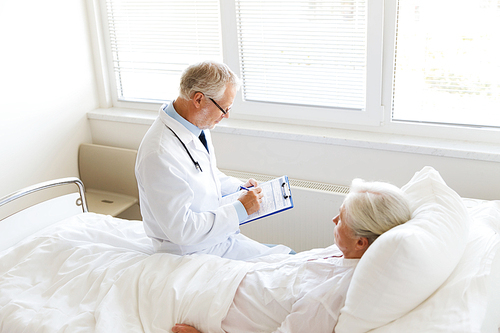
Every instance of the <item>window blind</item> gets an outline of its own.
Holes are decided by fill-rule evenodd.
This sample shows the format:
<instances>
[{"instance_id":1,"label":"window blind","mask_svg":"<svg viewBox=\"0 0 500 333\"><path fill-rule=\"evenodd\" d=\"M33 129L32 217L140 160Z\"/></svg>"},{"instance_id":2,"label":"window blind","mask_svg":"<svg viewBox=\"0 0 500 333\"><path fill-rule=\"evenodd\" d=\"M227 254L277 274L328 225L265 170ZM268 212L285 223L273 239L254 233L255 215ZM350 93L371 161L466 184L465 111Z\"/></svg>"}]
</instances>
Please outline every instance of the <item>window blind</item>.
<instances>
[{"instance_id":1,"label":"window blind","mask_svg":"<svg viewBox=\"0 0 500 333\"><path fill-rule=\"evenodd\" d=\"M239 51L244 100L354 109L365 109L367 36L367 7L366 0L322 0L316 1L288 0L284 1L276 0L259 1L255 0L236 0Z\"/></svg>"},{"instance_id":2,"label":"window blind","mask_svg":"<svg viewBox=\"0 0 500 333\"><path fill-rule=\"evenodd\" d=\"M500 0L406 0L399 1L397 27L396 59L394 76L393 99L393 120L479 126L500 126Z\"/></svg>"},{"instance_id":3,"label":"window blind","mask_svg":"<svg viewBox=\"0 0 500 333\"><path fill-rule=\"evenodd\" d=\"M159 101L176 98L178 91L178 87L180 76L184 68L193 63L209 59L222 61L222 54L219 0L159 0L155 1L125 0L106 0L106 9L113 68L117 91L118 99L128 101Z\"/></svg>"}]
</instances>

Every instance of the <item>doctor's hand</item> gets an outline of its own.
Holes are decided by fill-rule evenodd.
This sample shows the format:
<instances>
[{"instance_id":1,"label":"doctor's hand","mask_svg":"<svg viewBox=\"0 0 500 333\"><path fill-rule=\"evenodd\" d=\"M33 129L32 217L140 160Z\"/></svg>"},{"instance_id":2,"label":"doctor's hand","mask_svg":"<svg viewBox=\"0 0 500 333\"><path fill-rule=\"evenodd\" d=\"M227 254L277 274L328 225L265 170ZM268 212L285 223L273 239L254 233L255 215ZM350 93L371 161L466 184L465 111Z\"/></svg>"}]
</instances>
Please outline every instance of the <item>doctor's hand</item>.
<instances>
[{"instance_id":1,"label":"doctor's hand","mask_svg":"<svg viewBox=\"0 0 500 333\"><path fill-rule=\"evenodd\" d=\"M253 188L248 191L241 191L242 193L238 199L243 205L246 210L248 215L250 215L256 212L260 209L260 203L262 200L263 196L262 189L258 187L254 187L256 188Z\"/></svg>"},{"instance_id":2,"label":"doctor's hand","mask_svg":"<svg viewBox=\"0 0 500 333\"><path fill-rule=\"evenodd\" d=\"M258 182L255 179L251 178L243 185L243 186L247 188L253 187L257 187L258 186Z\"/></svg>"}]
</instances>

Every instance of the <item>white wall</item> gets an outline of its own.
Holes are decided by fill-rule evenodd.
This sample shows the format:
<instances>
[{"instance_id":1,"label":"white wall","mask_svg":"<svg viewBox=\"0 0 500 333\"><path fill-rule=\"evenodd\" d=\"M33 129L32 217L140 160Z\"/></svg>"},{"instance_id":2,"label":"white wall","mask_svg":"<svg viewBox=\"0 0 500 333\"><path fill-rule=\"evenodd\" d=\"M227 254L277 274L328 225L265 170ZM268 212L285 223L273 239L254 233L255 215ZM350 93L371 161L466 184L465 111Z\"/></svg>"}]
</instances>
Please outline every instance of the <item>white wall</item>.
<instances>
[{"instance_id":1,"label":"white wall","mask_svg":"<svg viewBox=\"0 0 500 333\"><path fill-rule=\"evenodd\" d=\"M98 102L87 21L85 0L0 0L0 7L0 185L0 197L18 189L35 183L59 177L78 176L77 161L77 150L80 143L91 141L90 132L86 113L98 106Z\"/></svg>"},{"instance_id":2,"label":"white wall","mask_svg":"<svg viewBox=\"0 0 500 333\"><path fill-rule=\"evenodd\" d=\"M500 199L500 163L481 160L456 158L427 154L354 147L322 143L306 142L298 140L236 134L215 128L212 133L219 168L275 175L287 174L290 178L323 182L348 186L353 178L387 181L400 187L408 182L415 172L428 165L439 171L446 183L462 196L483 199ZM133 149L137 149L142 137L150 126L122 122L92 119L91 124L93 143Z\"/></svg>"},{"instance_id":3,"label":"white wall","mask_svg":"<svg viewBox=\"0 0 500 333\"><path fill-rule=\"evenodd\" d=\"M446 183L463 197L471 197L485 199L500 199L500 163L446 157L424 154L327 144L219 133L214 136L214 144L217 148L218 163L220 168L237 169L259 173L269 173L273 175L287 174L290 178L294 178L348 186L353 178L361 178L367 180L387 181L399 187L407 183L414 174L428 164L438 170Z\"/></svg>"}]
</instances>

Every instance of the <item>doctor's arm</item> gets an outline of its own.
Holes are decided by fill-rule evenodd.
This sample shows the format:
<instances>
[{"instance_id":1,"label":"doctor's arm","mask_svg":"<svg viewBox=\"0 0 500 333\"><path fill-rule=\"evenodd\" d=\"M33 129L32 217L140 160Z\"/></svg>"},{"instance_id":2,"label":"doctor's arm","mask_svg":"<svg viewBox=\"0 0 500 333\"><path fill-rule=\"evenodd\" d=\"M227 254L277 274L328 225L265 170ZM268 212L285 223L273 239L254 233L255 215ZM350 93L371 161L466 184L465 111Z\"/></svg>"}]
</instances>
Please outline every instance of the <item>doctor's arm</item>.
<instances>
[{"instance_id":1,"label":"doctor's arm","mask_svg":"<svg viewBox=\"0 0 500 333\"><path fill-rule=\"evenodd\" d=\"M251 190L246 193L242 190L242 194L238 199L243 205L248 216L256 212L260 209L260 203L262 200L263 195L261 189L257 187L258 183L255 179L251 178L245 183L243 185L240 180L234 177L228 176L224 174L224 173L217 169L216 173L219 179L221 186L221 194L222 196L233 193L239 190L240 186L247 188L251 188Z\"/></svg>"}]
</instances>

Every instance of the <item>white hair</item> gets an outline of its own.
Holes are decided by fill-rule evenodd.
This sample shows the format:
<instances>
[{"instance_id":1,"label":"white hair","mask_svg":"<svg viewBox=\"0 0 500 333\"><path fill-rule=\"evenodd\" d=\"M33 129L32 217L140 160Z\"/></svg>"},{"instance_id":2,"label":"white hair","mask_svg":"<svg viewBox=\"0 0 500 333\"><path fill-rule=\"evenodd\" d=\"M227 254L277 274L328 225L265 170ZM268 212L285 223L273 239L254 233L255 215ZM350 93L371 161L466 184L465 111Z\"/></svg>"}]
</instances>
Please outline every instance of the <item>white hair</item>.
<instances>
[{"instance_id":1,"label":"white hair","mask_svg":"<svg viewBox=\"0 0 500 333\"><path fill-rule=\"evenodd\" d=\"M385 232L396 226L404 223L411 219L411 212L409 202L404 192L397 187L388 183L380 182L366 182L360 179L353 179L350 190L343 204L347 218L345 222L353 231L356 236L366 237L370 244L379 236Z\"/></svg>"},{"instance_id":2,"label":"white hair","mask_svg":"<svg viewBox=\"0 0 500 333\"><path fill-rule=\"evenodd\" d=\"M205 61L191 65L185 69L181 77L179 89L179 96L184 99L189 100L197 92L201 92L208 98L212 98L216 100L222 98L226 90L227 84L231 84L237 91L240 86L240 80L231 70L226 64L209 61Z\"/></svg>"}]
</instances>

